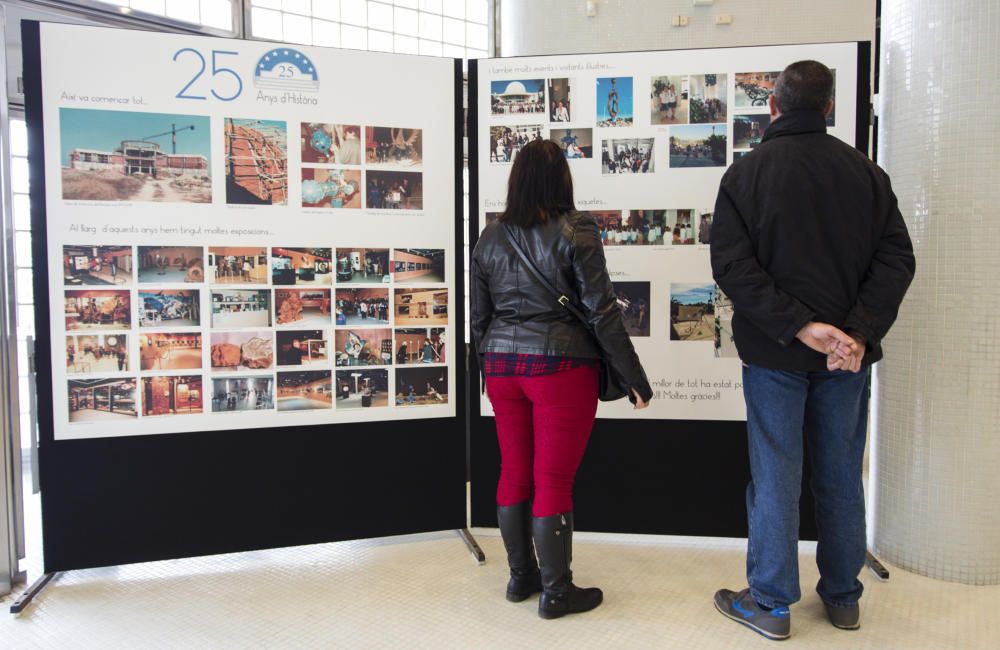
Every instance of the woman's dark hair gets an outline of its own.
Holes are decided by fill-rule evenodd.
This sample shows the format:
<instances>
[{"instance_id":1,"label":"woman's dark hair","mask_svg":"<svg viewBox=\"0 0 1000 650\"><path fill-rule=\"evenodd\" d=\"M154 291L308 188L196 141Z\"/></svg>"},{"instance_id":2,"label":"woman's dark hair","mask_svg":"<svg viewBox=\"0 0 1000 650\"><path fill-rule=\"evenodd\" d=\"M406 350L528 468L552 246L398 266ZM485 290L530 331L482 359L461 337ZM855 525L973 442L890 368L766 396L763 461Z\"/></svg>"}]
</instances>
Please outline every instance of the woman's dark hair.
<instances>
[{"instance_id":1,"label":"woman's dark hair","mask_svg":"<svg viewBox=\"0 0 1000 650\"><path fill-rule=\"evenodd\" d=\"M563 151L557 144L549 140L533 140L521 149L515 158L508 181L508 191L505 211L499 216L499 221L523 227L529 227L565 212L574 210L572 177Z\"/></svg>"}]
</instances>

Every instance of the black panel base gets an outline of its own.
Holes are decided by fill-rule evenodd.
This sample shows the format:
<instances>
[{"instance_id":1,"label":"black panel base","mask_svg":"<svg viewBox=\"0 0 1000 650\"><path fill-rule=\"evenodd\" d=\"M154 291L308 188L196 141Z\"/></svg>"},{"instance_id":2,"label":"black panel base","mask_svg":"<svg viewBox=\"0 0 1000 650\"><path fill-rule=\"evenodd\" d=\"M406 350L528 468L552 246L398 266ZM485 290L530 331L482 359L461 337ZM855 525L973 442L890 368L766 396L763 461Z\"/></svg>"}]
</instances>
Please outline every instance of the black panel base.
<instances>
[{"instance_id":1,"label":"black panel base","mask_svg":"<svg viewBox=\"0 0 1000 650\"><path fill-rule=\"evenodd\" d=\"M879 580L884 582L889 580L890 575L888 570L869 550L866 554L866 560L865 564Z\"/></svg>"},{"instance_id":2,"label":"black panel base","mask_svg":"<svg viewBox=\"0 0 1000 650\"><path fill-rule=\"evenodd\" d=\"M462 528L457 531L462 538L470 552L479 565L483 565L486 560L486 556L470 531L466 528Z\"/></svg>"},{"instance_id":3,"label":"black panel base","mask_svg":"<svg viewBox=\"0 0 1000 650\"><path fill-rule=\"evenodd\" d=\"M29 587L10 607L10 614L20 614L48 584L58 576L58 572L44 574Z\"/></svg>"}]
</instances>

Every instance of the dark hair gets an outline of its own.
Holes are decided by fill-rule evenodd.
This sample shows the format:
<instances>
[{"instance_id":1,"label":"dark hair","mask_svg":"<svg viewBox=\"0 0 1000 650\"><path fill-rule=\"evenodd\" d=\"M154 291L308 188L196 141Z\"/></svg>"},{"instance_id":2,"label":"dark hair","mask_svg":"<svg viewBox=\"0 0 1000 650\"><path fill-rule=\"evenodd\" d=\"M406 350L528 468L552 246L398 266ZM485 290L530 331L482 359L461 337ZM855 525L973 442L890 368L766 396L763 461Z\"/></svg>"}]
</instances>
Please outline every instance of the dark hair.
<instances>
[{"instance_id":1,"label":"dark hair","mask_svg":"<svg viewBox=\"0 0 1000 650\"><path fill-rule=\"evenodd\" d=\"M555 143L549 140L533 140L521 149L515 158L508 181L508 189L506 207L503 213L498 217L499 221L523 227L529 227L565 212L574 210L572 175L562 149Z\"/></svg>"},{"instance_id":2,"label":"dark hair","mask_svg":"<svg viewBox=\"0 0 1000 650\"><path fill-rule=\"evenodd\" d=\"M822 112L832 98L834 81L832 73L828 67L818 61L806 60L789 64L778 77L774 90L774 96L779 110L783 113L800 110L818 111Z\"/></svg>"}]
</instances>

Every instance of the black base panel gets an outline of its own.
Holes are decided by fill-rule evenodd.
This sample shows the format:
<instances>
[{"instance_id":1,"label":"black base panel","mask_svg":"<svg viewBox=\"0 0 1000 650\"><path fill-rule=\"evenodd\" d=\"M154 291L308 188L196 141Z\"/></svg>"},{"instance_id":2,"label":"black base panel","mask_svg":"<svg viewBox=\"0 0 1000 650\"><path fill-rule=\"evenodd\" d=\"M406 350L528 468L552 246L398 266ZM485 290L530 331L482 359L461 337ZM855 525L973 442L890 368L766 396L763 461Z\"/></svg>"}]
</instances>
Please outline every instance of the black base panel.
<instances>
[{"instance_id":1,"label":"black base panel","mask_svg":"<svg viewBox=\"0 0 1000 650\"><path fill-rule=\"evenodd\" d=\"M400 534L465 527L465 463L464 432L453 418L330 426L225 431L52 442L42 449L44 560L46 572Z\"/></svg>"},{"instance_id":2,"label":"black base panel","mask_svg":"<svg viewBox=\"0 0 1000 650\"><path fill-rule=\"evenodd\" d=\"M580 531L646 534L729 537L747 537L745 490L750 478L745 423L713 421L653 421L597 419L573 489L575 527ZM499 476L500 458L493 418L475 417L471 436L472 472L472 526L497 527L495 493ZM812 498L804 488L800 508L800 539L816 539ZM808 485L808 467L804 473L804 485Z\"/></svg>"}]
</instances>

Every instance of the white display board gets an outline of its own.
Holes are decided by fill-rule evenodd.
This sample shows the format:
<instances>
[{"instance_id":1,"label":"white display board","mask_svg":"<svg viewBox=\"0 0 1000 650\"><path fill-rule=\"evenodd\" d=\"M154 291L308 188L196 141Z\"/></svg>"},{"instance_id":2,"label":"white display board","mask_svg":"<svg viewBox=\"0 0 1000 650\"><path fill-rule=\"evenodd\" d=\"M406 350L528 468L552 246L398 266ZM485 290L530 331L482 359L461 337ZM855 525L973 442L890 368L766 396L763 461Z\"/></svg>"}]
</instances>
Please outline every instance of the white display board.
<instances>
[{"instance_id":1,"label":"white display board","mask_svg":"<svg viewBox=\"0 0 1000 650\"><path fill-rule=\"evenodd\" d=\"M770 121L766 101L778 73L792 61L818 59L836 72L835 107L827 132L853 145L856 131L857 43L603 54L590 54L479 60L477 81L478 211L481 228L504 209L508 174L518 148L535 137L550 138L565 148L573 176L577 209L592 212L601 227L609 269L632 339L655 392L650 408L634 412L626 400L599 406L599 417L661 419L744 420L745 414L739 361L731 337L732 307L713 283L709 255L709 231L720 179L730 163L755 148ZM491 413L486 396L482 398L483 414Z\"/></svg>"},{"instance_id":2,"label":"white display board","mask_svg":"<svg viewBox=\"0 0 1000 650\"><path fill-rule=\"evenodd\" d=\"M452 59L400 56L258 42L45 24L41 28L47 231L48 269L50 314L55 439L67 439L455 416L455 305L455 63Z\"/></svg>"}]
</instances>

